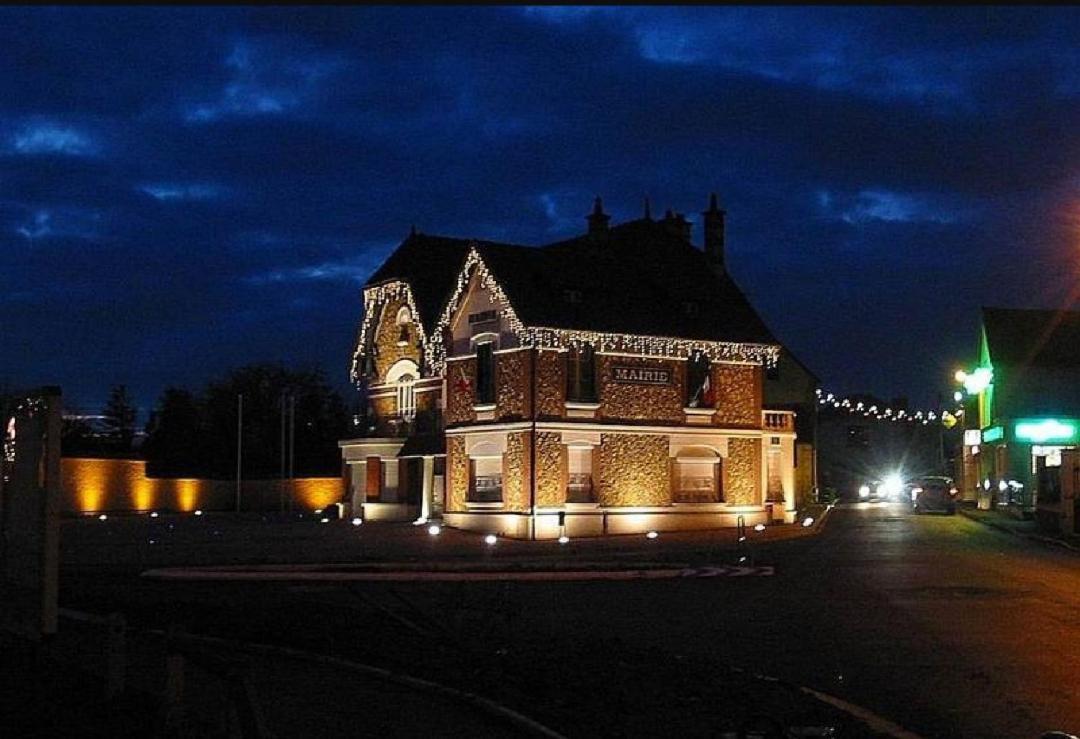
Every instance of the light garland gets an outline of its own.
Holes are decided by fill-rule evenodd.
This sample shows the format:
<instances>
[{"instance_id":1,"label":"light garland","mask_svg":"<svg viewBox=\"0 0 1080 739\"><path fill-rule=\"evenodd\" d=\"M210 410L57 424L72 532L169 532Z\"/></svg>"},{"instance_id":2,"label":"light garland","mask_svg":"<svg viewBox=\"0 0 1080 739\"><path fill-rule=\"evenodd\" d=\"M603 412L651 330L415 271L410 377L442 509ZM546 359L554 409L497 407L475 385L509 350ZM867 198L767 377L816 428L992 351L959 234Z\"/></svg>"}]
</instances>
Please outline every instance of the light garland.
<instances>
[{"instance_id":1,"label":"light garland","mask_svg":"<svg viewBox=\"0 0 1080 739\"><path fill-rule=\"evenodd\" d=\"M506 322L522 348L560 349L575 348L588 342L599 352L635 354L681 359L699 351L712 361L760 364L770 368L777 365L781 349L779 345L735 342L711 341L544 327L527 327L519 319L502 287L494 277L478 251L476 242L472 242L451 294L430 336L426 336L418 319L425 368L429 376L441 376L445 368L446 350L443 337L454 316L460 308L472 279L478 277L480 287L489 291L493 303L500 306L499 314ZM365 289L364 296L366 308L350 373L354 383L360 380L359 366L375 317L386 302L405 296L413 315L418 317L411 290L407 283L396 280Z\"/></svg>"},{"instance_id":2,"label":"light garland","mask_svg":"<svg viewBox=\"0 0 1080 739\"><path fill-rule=\"evenodd\" d=\"M361 324L350 370L350 377L354 383L361 381L359 367L376 315L380 315L386 304L404 297L418 331L420 342L426 357L428 340L418 313L410 285L402 280L394 280L364 289L365 313Z\"/></svg>"},{"instance_id":3,"label":"light garland","mask_svg":"<svg viewBox=\"0 0 1080 739\"><path fill-rule=\"evenodd\" d=\"M462 268L458 274L454 290L435 327L429 351L425 353L425 363L432 374L440 374L444 368L446 356L446 348L443 342L443 335L464 298L474 273L478 274L481 287L490 291L493 302L502 306L499 311L500 316L506 319L512 332L516 335L522 345L525 345L525 327L517 316L504 291L494 278L473 242L470 247Z\"/></svg>"},{"instance_id":4,"label":"light garland","mask_svg":"<svg viewBox=\"0 0 1080 739\"><path fill-rule=\"evenodd\" d=\"M960 407L955 414L944 411L939 414L934 411L918 411L910 413L902 409L894 411L888 407L882 409L876 404L867 404L861 401L853 401L848 398L840 398L832 393L827 393L819 388L815 390L818 400L818 404L827 408L865 417L893 422L920 423L927 426L932 422L941 423L945 426L946 417L955 418L964 412Z\"/></svg>"},{"instance_id":5,"label":"light garland","mask_svg":"<svg viewBox=\"0 0 1080 739\"><path fill-rule=\"evenodd\" d=\"M575 348L586 343L593 345L596 352L638 354L668 358L684 359L695 352L701 352L712 361L762 364L772 368L779 359L780 347L775 345L729 342L714 342L686 339L539 327L528 327L526 333L528 346L549 349Z\"/></svg>"}]
</instances>

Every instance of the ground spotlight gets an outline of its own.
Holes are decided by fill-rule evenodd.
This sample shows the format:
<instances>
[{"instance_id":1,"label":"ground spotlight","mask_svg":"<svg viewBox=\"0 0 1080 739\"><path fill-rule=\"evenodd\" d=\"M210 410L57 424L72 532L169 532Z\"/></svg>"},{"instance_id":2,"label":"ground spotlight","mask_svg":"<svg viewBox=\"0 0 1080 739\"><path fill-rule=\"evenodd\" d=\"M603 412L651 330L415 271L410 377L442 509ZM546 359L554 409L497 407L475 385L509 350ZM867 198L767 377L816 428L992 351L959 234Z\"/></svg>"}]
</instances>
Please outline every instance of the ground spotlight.
<instances>
[{"instance_id":1,"label":"ground spotlight","mask_svg":"<svg viewBox=\"0 0 1080 739\"><path fill-rule=\"evenodd\" d=\"M328 517L324 517L320 519L320 523L328 523L330 519Z\"/></svg>"},{"instance_id":2,"label":"ground spotlight","mask_svg":"<svg viewBox=\"0 0 1080 739\"><path fill-rule=\"evenodd\" d=\"M152 518L156 518L159 516L158 512L154 511L153 511L148 515Z\"/></svg>"},{"instance_id":3,"label":"ground spotlight","mask_svg":"<svg viewBox=\"0 0 1080 739\"><path fill-rule=\"evenodd\" d=\"M646 533L646 538L651 539L656 539L658 536L658 532L654 530L651 530Z\"/></svg>"},{"instance_id":4,"label":"ground spotlight","mask_svg":"<svg viewBox=\"0 0 1080 739\"><path fill-rule=\"evenodd\" d=\"M755 524L754 530L758 532L763 532L766 528L765 524L760 523L756 525Z\"/></svg>"},{"instance_id":5,"label":"ground spotlight","mask_svg":"<svg viewBox=\"0 0 1080 739\"><path fill-rule=\"evenodd\" d=\"M317 515L322 513L322 509L321 508L313 510L315 511L312 512Z\"/></svg>"},{"instance_id":6,"label":"ground spotlight","mask_svg":"<svg viewBox=\"0 0 1080 739\"><path fill-rule=\"evenodd\" d=\"M497 536L494 534L489 534L485 536L484 540L487 545L493 545L497 543Z\"/></svg>"},{"instance_id":7,"label":"ground spotlight","mask_svg":"<svg viewBox=\"0 0 1080 739\"><path fill-rule=\"evenodd\" d=\"M570 541L569 537L564 534L559 537L558 540L559 543L564 545L568 543Z\"/></svg>"},{"instance_id":8,"label":"ground spotlight","mask_svg":"<svg viewBox=\"0 0 1080 739\"><path fill-rule=\"evenodd\" d=\"M203 515L203 511L200 509L198 509L194 511L194 515L197 516L201 516Z\"/></svg>"},{"instance_id":9,"label":"ground spotlight","mask_svg":"<svg viewBox=\"0 0 1080 739\"><path fill-rule=\"evenodd\" d=\"M814 517L807 517L803 520L802 525L804 527L809 527L813 525L814 521Z\"/></svg>"},{"instance_id":10,"label":"ground spotlight","mask_svg":"<svg viewBox=\"0 0 1080 739\"><path fill-rule=\"evenodd\" d=\"M98 516L99 521L106 521L108 517L107 516L107 515L103 513Z\"/></svg>"},{"instance_id":11,"label":"ground spotlight","mask_svg":"<svg viewBox=\"0 0 1080 739\"><path fill-rule=\"evenodd\" d=\"M438 536L441 532L441 527L437 525L430 525L427 530L429 535L434 536Z\"/></svg>"},{"instance_id":12,"label":"ground spotlight","mask_svg":"<svg viewBox=\"0 0 1080 739\"><path fill-rule=\"evenodd\" d=\"M362 523L362 519L358 517L354 517L351 521L351 525L359 527Z\"/></svg>"}]
</instances>

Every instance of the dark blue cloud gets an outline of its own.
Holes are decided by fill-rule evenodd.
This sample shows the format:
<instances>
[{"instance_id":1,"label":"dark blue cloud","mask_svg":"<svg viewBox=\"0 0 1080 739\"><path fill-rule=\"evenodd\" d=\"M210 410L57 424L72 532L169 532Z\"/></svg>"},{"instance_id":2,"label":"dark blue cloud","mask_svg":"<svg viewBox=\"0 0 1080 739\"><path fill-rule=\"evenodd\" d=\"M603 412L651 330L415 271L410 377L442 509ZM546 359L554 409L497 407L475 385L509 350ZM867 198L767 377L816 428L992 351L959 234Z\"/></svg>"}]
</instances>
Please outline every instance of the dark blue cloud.
<instances>
[{"instance_id":1,"label":"dark blue cloud","mask_svg":"<svg viewBox=\"0 0 1080 739\"><path fill-rule=\"evenodd\" d=\"M952 364L970 357L981 304L1052 306L1067 298L1080 275L1076 265L1080 17L1066 9L967 8L202 8L56 8L0 10L0 345L5 348L0 383L59 382L78 404L99 405L110 382L127 382L147 407L166 383L195 385L233 365L260 359L318 363L344 388L362 283L414 223L425 231L538 244L578 233L594 193L602 193L616 221L639 216L645 194L658 212L670 206L694 215L718 189L729 212L729 264L777 333L834 388L932 400L947 383Z\"/></svg>"}]
</instances>

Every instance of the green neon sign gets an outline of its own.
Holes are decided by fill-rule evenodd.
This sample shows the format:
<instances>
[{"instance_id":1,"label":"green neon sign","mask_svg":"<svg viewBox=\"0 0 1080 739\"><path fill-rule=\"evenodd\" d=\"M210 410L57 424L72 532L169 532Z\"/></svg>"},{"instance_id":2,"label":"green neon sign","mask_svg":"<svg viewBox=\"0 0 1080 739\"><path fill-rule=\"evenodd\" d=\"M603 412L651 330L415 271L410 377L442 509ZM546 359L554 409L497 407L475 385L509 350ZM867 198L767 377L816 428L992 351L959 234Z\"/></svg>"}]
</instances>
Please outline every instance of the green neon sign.
<instances>
[{"instance_id":1,"label":"green neon sign","mask_svg":"<svg viewBox=\"0 0 1080 739\"><path fill-rule=\"evenodd\" d=\"M1073 419L1043 418L1045 419L1027 419L1019 420L1015 423L1014 430L1015 436L1018 440L1036 443L1055 442L1071 442L1077 440L1080 423Z\"/></svg>"},{"instance_id":2,"label":"green neon sign","mask_svg":"<svg viewBox=\"0 0 1080 739\"><path fill-rule=\"evenodd\" d=\"M984 429L982 432L982 439L983 443L987 443L997 441L1004 438L1004 428L1000 426L994 426Z\"/></svg>"}]
</instances>

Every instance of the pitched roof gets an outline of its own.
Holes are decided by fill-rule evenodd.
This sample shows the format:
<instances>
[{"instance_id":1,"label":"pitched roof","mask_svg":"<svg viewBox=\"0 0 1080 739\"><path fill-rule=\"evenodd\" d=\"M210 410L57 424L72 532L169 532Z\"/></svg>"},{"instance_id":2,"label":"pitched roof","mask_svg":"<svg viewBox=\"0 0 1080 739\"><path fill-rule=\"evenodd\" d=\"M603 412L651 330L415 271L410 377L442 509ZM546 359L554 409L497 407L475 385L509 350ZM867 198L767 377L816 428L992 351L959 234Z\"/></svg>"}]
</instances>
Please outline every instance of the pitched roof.
<instances>
[{"instance_id":1,"label":"pitched roof","mask_svg":"<svg viewBox=\"0 0 1080 739\"><path fill-rule=\"evenodd\" d=\"M1010 309L984 307L982 311L991 362L995 364L1051 367L1080 366L1080 312L1060 310Z\"/></svg>"},{"instance_id":2,"label":"pitched roof","mask_svg":"<svg viewBox=\"0 0 1080 739\"><path fill-rule=\"evenodd\" d=\"M430 330L452 291L471 244L475 244L486 265L499 282L524 325L715 341L777 343L773 336L730 275L715 273L704 253L651 219L641 219L614 226L598 238L587 235L539 247L423 235L409 236L368 281L369 285L395 278L410 283L424 326ZM566 291L576 291L579 301L566 300Z\"/></svg>"}]
</instances>

